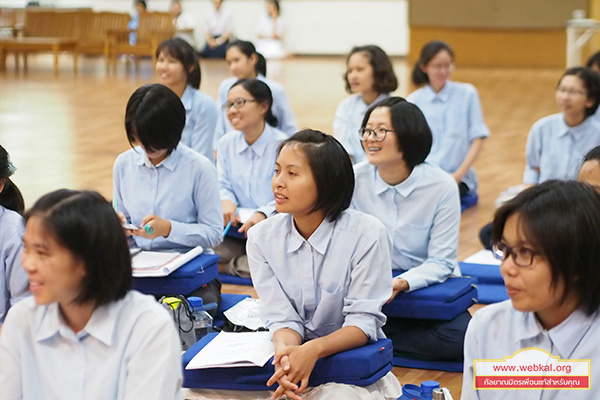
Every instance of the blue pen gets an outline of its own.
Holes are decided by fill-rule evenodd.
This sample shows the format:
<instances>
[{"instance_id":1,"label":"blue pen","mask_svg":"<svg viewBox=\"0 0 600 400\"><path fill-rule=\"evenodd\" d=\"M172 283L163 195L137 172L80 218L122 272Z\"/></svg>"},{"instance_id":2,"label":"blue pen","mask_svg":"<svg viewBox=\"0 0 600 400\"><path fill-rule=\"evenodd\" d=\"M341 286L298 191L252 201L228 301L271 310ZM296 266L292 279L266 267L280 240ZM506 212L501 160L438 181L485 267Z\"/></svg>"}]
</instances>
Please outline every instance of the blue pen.
<instances>
[{"instance_id":1,"label":"blue pen","mask_svg":"<svg viewBox=\"0 0 600 400\"><path fill-rule=\"evenodd\" d=\"M225 237L230 229L232 224L230 220L224 229L223 233L223 237ZM239 208L237 208L235 214L235 216L237 216L239 212Z\"/></svg>"}]
</instances>

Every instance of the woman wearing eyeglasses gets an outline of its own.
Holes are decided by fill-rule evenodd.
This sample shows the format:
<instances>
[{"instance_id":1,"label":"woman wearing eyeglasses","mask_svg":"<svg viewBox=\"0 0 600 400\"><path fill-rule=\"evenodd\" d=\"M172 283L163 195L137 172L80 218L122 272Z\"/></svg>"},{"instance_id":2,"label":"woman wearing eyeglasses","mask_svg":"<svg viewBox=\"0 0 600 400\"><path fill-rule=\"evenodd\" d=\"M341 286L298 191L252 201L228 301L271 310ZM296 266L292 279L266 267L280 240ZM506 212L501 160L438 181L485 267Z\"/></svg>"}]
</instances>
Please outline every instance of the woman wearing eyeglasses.
<instances>
[{"instance_id":1,"label":"woman wearing eyeglasses","mask_svg":"<svg viewBox=\"0 0 600 400\"><path fill-rule=\"evenodd\" d=\"M550 180L527 189L498 209L493 222L494 253L502 260L500 268L510 300L485 307L477 311L469 325L465 341L465 361L462 392L462 400L481 399L542 399L542 389L518 390L474 390L474 359L504 359L525 348L538 348L564 360L599 360L600 354L597 339L600 335L600 270L597 265L600 254L598 239L600 235L600 197L591 186L576 182ZM550 390L543 393L543 399L567 398L571 400L596 398L589 390ZM585 369L582 375L590 374L590 385L600 381L600 369ZM537 360L543 365L557 363L548 356L546 360ZM554 378L552 373L545 373L545 377Z\"/></svg>"},{"instance_id":2,"label":"woman wearing eyeglasses","mask_svg":"<svg viewBox=\"0 0 600 400\"><path fill-rule=\"evenodd\" d=\"M457 252L460 217L460 209L458 189L451 176L439 168L425 161L431 148L432 134L425 118L417 106L399 97L389 97L379 102L367 110L359 134L368 162L355 165L355 190L351 207L376 217L385 225L393 243L392 268L396 276L393 280L393 294L390 300L402 291L410 292L445 280L452 275L460 275L457 260ZM450 321L435 321L389 318L384 328L385 335L392 339L396 355L409 358L444 360L462 360L463 338L470 316L467 311Z\"/></svg>"},{"instance_id":3,"label":"woman wearing eyeglasses","mask_svg":"<svg viewBox=\"0 0 600 400\"><path fill-rule=\"evenodd\" d=\"M246 233L251 226L263 220L274 211L274 199L271 187L271 179L274 173L277 145L288 137L276 128L278 119L272 113L273 98L269 86L260 80L254 79L243 79L236 82L229 90L223 109L234 129L220 139L217 149L217 169L219 177L220 195L223 212L223 226L231 225L231 229L237 229L239 233ZM214 250L221 256L220 265L220 272L245 277L250 277L245 250L245 240L227 237L221 245ZM237 211L239 207L257 209L250 219L242 224Z\"/></svg>"},{"instance_id":4,"label":"woman wearing eyeglasses","mask_svg":"<svg viewBox=\"0 0 600 400\"><path fill-rule=\"evenodd\" d=\"M283 132L290 136L297 131L297 126L295 118L286 94L284 88L278 83L266 78L266 62L263 56L257 52L252 42L237 40L227 45L226 56L226 61L230 71L233 76L224 80L218 88L217 105L220 106L225 103L227 96L229 90L236 81L240 79L257 79L266 83L272 92L273 102L272 108L273 114L278 119L277 128ZM215 150L221 136L233 129L227 117L225 112L221 110L217 122L214 138L214 142Z\"/></svg>"},{"instance_id":5,"label":"woman wearing eyeglasses","mask_svg":"<svg viewBox=\"0 0 600 400\"><path fill-rule=\"evenodd\" d=\"M432 41L425 45L413 70L412 81L417 86L426 85L407 96L407 100L414 103L423 111L433 135L433 143L427 161L438 166L450 174L458 184L461 197L477 189L477 179L472 166L482 149L484 139L489 136L489 130L484 121L477 90L470 84L450 81L450 77L454 68L454 52L447 43L440 41Z\"/></svg>"},{"instance_id":6,"label":"woman wearing eyeglasses","mask_svg":"<svg viewBox=\"0 0 600 400\"><path fill-rule=\"evenodd\" d=\"M596 146L600 145L600 124L596 119L589 117L594 115L600 102L600 74L588 68L576 67L567 70L560 79L556 91L556 101L561 112L540 119L533 125L529 133L526 149L526 167L523 178L523 184L536 184L551 179L575 179L581 160L587 152Z\"/></svg>"}]
</instances>

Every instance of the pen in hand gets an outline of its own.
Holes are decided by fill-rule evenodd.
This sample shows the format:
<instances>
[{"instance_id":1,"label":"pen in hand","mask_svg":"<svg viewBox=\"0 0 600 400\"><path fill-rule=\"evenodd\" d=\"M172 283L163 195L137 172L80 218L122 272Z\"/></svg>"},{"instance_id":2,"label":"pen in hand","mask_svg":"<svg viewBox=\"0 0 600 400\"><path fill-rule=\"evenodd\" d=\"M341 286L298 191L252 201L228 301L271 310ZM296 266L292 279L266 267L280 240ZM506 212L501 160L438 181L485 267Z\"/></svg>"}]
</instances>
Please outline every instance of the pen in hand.
<instances>
[{"instance_id":1,"label":"pen in hand","mask_svg":"<svg viewBox=\"0 0 600 400\"><path fill-rule=\"evenodd\" d=\"M225 228L224 229L223 233L223 237L225 237L230 229L232 224L231 219L227 224ZM235 213L234 216L237 216L239 212L239 208L237 208Z\"/></svg>"}]
</instances>

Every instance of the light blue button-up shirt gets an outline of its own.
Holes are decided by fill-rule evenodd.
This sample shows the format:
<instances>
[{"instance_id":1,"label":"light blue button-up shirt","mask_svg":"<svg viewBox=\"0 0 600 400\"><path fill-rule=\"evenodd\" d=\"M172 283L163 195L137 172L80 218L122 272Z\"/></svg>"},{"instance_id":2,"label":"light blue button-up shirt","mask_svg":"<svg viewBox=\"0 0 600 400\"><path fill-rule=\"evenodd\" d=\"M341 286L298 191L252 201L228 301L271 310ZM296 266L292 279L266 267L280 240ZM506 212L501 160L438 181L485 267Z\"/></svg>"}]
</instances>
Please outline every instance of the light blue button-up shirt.
<instances>
[{"instance_id":1,"label":"light blue button-up shirt","mask_svg":"<svg viewBox=\"0 0 600 400\"><path fill-rule=\"evenodd\" d=\"M280 142L287 138L285 134L265 123L265 129L259 137L252 145L248 145L241 131L232 131L223 136L219 142L217 153L217 167L219 179L221 200L230 200L239 207L256 209L266 205L274 200L271 182L274 171L277 152Z\"/></svg>"},{"instance_id":2,"label":"light blue button-up shirt","mask_svg":"<svg viewBox=\"0 0 600 400\"><path fill-rule=\"evenodd\" d=\"M18 301L29 295L28 287L29 283L26 273L21 267L20 259L22 248L22 237L24 230L23 218L17 213L0 206L0 327L5 319L7 310Z\"/></svg>"},{"instance_id":3,"label":"light blue button-up shirt","mask_svg":"<svg viewBox=\"0 0 600 400\"><path fill-rule=\"evenodd\" d=\"M282 86L278 83L268 79L260 74L255 78L260 80L267 84L271 90L273 99L272 110L273 115L277 117L278 121L276 128L283 132L288 136L296 133L298 129L296 121L286 94ZM219 115L214 137L214 148L216 149L220 139L225 133L234 130L221 106L227 101L227 95L229 90L238 79L235 77L231 77L224 80L220 85L218 90L217 103Z\"/></svg>"},{"instance_id":4,"label":"light blue button-up shirt","mask_svg":"<svg viewBox=\"0 0 600 400\"><path fill-rule=\"evenodd\" d=\"M248 232L247 255L254 286L260 299L261 318L272 334L280 329L289 328L297 332L306 340L325 336L346 326L355 326L362 330L371 341L385 337L381 329L387 319L380 309L392 294L391 263L391 244L384 226L375 218L353 210L346 210L334 223L324 220L308 240L304 239L295 228L292 215L279 214L252 227Z\"/></svg>"},{"instance_id":5,"label":"light blue button-up shirt","mask_svg":"<svg viewBox=\"0 0 600 400\"><path fill-rule=\"evenodd\" d=\"M470 322L465 336L464 367L462 393L461 400L556 400L560 399L585 400L598 398L597 386L600 381L600 368L593 366L600 359L600 348L597 341L600 336L600 317L598 311L590 317L580 310L575 311L559 325L547 331L538 322L533 312L522 312L514 309L510 300L487 306L477 311ZM519 390L484 390L474 391L473 386L473 359L494 359L501 360L512 355L517 351L529 347L540 348L562 359L591 360L591 390L541 390L537 389Z\"/></svg>"},{"instance_id":6,"label":"light blue button-up shirt","mask_svg":"<svg viewBox=\"0 0 600 400\"><path fill-rule=\"evenodd\" d=\"M451 173L455 172L464 160L473 141L478 138L484 138L489 136L489 130L484 121L478 94L476 88L470 84L448 81L438 94L428 84L407 96L407 100L417 105L424 114L432 132L433 138L432 148L428 157L427 161L442 168L446 172ZM472 190L477 189L477 181L474 169L471 167L463 178L463 182Z\"/></svg>"},{"instance_id":7,"label":"light blue button-up shirt","mask_svg":"<svg viewBox=\"0 0 600 400\"><path fill-rule=\"evenodd\" d=\"M196 89L188 84L183 94L181 100L186 112L186 121L181 140L182 143L203 155L214 162L213 139L218 117L218 110L216 104L210 96Z\"/></svg>"},{"instance_id":8,"label":"light blue button-up shirt","mask_svg":"<svg viewBox=\"0 0 600 400\"><path fill-rule=\"evenodd\" d=\"M118 212L122 212L131 223L140 226L143 218L151 213L171 222L171 231L168 237L159 237L152 240L136 236L131 236L137 246L143 249L164 250L162 249L185 250L198 246L208 249L218 245L222 240L223 223L222 210L219 197L219 186L215 167L207 158L181 144L158 166L153 166L139 146L120 154L115 162L113 174L113 199Z\"/></svg>"},{"instance_id":9,"label":"light blue button-up shirt","mask_svg":"<svg viewBox=\"0 0 600 400\"><path fill-rule=\"evenodd\" d=\"M10 309L0 336L0 397L5 400L87 400L182 399L181 385L182 379L179 337L175 329L172 317L151 297L132 291L121 300L96 308L84 329L75 334L65 323L57 303L46 305L36 305L33 298L27 298Z\"/></svg>"},{"instance_id":10,"label":"light blue button-up shirt","mask_svg":"<svg viewBox=\"0 0 600 400\"><path fill-rule=\"evenodd\" d=\"M369 106L365 102L359 93L343 100L337 108L333 125L333 134L344 147L348 153L352 158L354 165L367 159L360 140L358 131L361 127L362 121ZM376 98L372 104L389 97L389 93L382 93Z\"/></svg>"},{"instance_id":11,"label":"light blue button-up shirt","mask_svg":"<svg viewBox=\"0 0 600 400\"><path fill-rule=\"evenodd\" d=\"M552 179L568 180L577 178L578 171L587 152L600 144L600 123L593 118L587 118L578 126L570 127L566 124L562 113L558 113L543 118L534 123L529 133L526 148L526 167L523 178L524 184L536 184Z\"/></svg>"},{"instance_id":12,"label":"light blue button-up shirt","mask_svg":"<svg viewBox=\"0 0 600 400\"><path fill-rule=\"evenodd\" d=\"M450 275L461 276L457 261L457 252L460 221L460 206L458 188L455 182L446 172L426 162L415 167L407 179L395 186L391 186L381 179L375 166L365 162L355 166L355 189L351 207L374 216L385 225L393 243L393 269L403 271L399 276L408 282L410 291L445 281Z\"/></svg>"}]
</instances>

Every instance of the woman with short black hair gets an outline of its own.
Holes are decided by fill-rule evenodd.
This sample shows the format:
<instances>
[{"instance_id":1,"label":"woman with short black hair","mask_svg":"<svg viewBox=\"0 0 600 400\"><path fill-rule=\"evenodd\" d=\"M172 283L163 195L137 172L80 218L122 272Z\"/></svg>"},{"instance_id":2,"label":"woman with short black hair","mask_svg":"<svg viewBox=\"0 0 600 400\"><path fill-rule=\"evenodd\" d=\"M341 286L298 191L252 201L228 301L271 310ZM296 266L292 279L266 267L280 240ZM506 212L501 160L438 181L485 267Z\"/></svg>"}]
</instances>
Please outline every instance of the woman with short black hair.
<instances>
[{"instance_id":1,"label":"woman with short black hair","mask_svg":"<svg viewBox=\"0 0 600 400\"><path fill-rule=\"evenodd\" d=\"M28 276L32 297L18 303L9 311L0 336L0 385L3 399L81 398L92 399L181 399L181 368L179 339L170 315L153 298L131 290L132 276L130 253L121 224L110 203L96 192L62 189L41 197L27 213L22 264Z\"/></svg>"},{"instance_id":2,"label":"woman with short black hair","mask_svg":"<svg viewBox=\"0 0 600 400\"><path fill-rule=\"evenodd\" d=\"M539 399L542 388L527 390L474 390L474 360L500 360L505 359L526 348L535 348L545 351L544 359L535 361L550 366L558 360L597 360L600 356L597 340L600 335L600 270L597 263L600 258L600 195L588 185L579 182L550 180L529 188L504 204L496 212L493 223L492 237L494 253L501 261L500 269L510 300L488 306L476 312L468 328L465 340L465 358L462 393L462 399ZM547 391L549 398L589 399L594 397L589 390ZM600 369L585 367L577 376L590 374L588 384L600 381ZM546 378L555 374L546 372ZM561 378L571 379L559 374Z\"/></svg>"},{"instance_id":3,"label":"woman with short black hair","mask_svg":"<svg viewBox=\"0 0 600 400\"><path fill-rule=\"evenodd\" d=\"M457 186L450 176L440 168L426 162L432 143L432 135L424 115L417 106L399 97L389 97L375 104L365 112L360 137L368 162L354 165L356 182L352 205L356 209L375 216L385 225L393 243L392 267L395 277L392 281L394 290L390 300L401 292L409 292L434 284L443 282L450 276L460 276L457 260L457 253L460 218L460 206ZM393 342L395 355L402 357L435 360L462 360L462 347L464 335L470 315L466 312L449 321L421 320L389 317L383 331Z\"/></svg>"}]
</instances>

